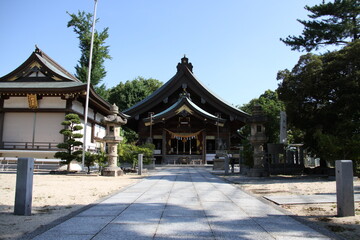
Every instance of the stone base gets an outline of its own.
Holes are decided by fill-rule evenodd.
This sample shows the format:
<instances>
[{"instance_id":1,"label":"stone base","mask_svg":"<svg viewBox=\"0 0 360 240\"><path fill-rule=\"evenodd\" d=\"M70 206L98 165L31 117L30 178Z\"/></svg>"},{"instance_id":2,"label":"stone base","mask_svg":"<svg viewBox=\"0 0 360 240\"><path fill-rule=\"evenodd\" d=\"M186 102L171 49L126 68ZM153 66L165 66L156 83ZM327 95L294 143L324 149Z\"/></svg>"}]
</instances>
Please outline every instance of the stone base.
<instances>
[{"instance_id":1,"label":"stone base","mask_svg":"<svg viewBox=\"0 0 360 240\"><path fill-rule=\"evenodd\" d=\"M114 176L112 177L120 176L124 174L122 169L117 167L118 168L113 168L107 167L103 169L101 173L102 176Z\"/></svg>"},{"instance_id":2,"label":"stone base","mask_svg":"<svg viewBox=\"0 0 360 240\"><path fill-rule=\"evenodd\" d=\"M224 158L221 158L217 159L213 159L213 170L225 170L225 160Z\"/></svg>"},{"instance_id":3,"label":"stone base","mask_svg":"<svg viewBox=\"0 0 360 240\"><path fill-rule=\"evenodd\" d=\"M269 175L269 174L265 169L261 168L252 168L247 172L247 176L252 177L268 177Z\"/></svg>"}]
</instances>

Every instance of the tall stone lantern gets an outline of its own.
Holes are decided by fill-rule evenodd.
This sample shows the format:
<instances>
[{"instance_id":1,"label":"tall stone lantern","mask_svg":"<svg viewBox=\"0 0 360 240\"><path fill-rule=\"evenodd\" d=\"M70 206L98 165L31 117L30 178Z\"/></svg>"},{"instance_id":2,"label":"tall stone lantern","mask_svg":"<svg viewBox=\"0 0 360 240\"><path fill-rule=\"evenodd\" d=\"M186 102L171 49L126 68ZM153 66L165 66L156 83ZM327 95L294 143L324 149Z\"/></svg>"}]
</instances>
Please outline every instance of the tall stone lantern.
<instances>
[{"instance_id":1,"label":"tall stone lantern","mask_svg":"<svg viewBox=\"0 0 360 240\"><path fill-rule=\"evenodd\" d=\"M120 126L126 124L127 119L119 115L118 107L114 104L111 108L111 114L103 118L102 121L106 126L106 135L103 139L106 144L107 142L108 150L107 154L108 158L108 166L103 169L102 174L104 176L116 176L123 175L123 171L117 165L117 160L118 156L117 149L117 145L124 139L120 135Z\"/></svg>"},{"instance_id":2,"label":"tall stone lantern","mask_svg":"<svg viewBox=\"0 0 360 240\"><path fill-rule=\"evenodd\" d=\"M251 134L249 140L254 150L253 156L254 164L253 168L249 170L248 176L255 177L264 177L269 175L269 174L265 167L265 159L264 144L268 141L265 132L265 128L264 124L266 123L267 119L260 105L256 105L253 110L251 120L250 118Z\"/></svg>"}]
</instances>

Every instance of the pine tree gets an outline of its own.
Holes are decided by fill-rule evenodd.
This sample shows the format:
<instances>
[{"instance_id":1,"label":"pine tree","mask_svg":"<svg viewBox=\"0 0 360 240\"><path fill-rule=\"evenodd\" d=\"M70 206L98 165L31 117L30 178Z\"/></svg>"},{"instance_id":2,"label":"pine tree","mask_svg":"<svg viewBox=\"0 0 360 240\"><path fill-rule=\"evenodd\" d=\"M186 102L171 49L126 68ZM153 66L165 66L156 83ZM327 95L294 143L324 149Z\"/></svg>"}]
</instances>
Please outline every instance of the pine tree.
<instances>
[{"instance_id":1,"label":"pine tree","mask_svg":"<svg viewBox=\"0 0 360 240\"><path fill-rule=\"evenodd\" d=\"M325 1L318 5L312 6L305 6L305 9L312 13L308 15L312 20L307 21L305 20L298 20L305 28L300 36L289 36L285 39L279 39L291 48L292 50L305 51L309 52L313 50L317 50L319 47L329 45L345 45L358 39L360 35L360 0L335 0L332 2L325 3Z\"/></svg>"},{"instance_id":2,"label":"pine tree","mask_svg":"<svg viewBox=\"0 0 360 240\"><path fill-rule=\"evenodd\" d=\"M63 136L64 134L65 140L63 143L60 143L56 146L61 149L63 149L66 151L60 151L55 153L55 158L59 158L62 159L64 164L67 164L67 171L70 171L70 164L73 160L77 160L79 155L83 152L80 150L75 150L75 147L81 146L84 144L76 139L81 138L84 136L80 133L76 132L84 128L80 125L80 119L78 115L76 114L69 114L65 116L65 120L61 123L65 128L59 131Z\"/></svg>"}]
</instances>

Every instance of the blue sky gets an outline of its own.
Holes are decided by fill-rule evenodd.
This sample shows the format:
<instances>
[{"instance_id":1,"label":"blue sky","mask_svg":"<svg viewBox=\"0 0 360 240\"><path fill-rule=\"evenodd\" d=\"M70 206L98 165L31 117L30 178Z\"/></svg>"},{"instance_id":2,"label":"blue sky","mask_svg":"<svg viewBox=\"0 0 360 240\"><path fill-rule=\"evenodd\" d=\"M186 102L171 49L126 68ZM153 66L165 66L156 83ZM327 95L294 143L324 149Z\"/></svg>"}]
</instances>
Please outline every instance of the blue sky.
<instances>
[{"instance_id":1,"label":"blue sky","mask_svg":"<svg viewBox=\"0 0 360 240\"><path fill-rule=\"evenodd\" d=\"M168 81L176 72L176 66L185 53L194 67L193 72L201 82L224 100L233 105L242 105L259 96L267 89L276 90L278 83L276 76L277 72L286 68L291 69L296 63L301 53L292 51L278 39L291 35L300 35L303 29L296 19L306 19L308 13L304 8L305 4L310 6L321 3L321 0L163 0L98 0L97 16L100 20L96 26L97 31L109 26L109 37L106 43L110 46L110 54L113 60L107 60L105 64L107 75L103 82L109 88L127 80L131 80L139 76L147 78L155 78L163 82ZM0 0L0 50L1 54L0 67L0 76L9 73L26 60L34 50L35 44L71 73L75 73L75 66L80 57L79 43L77 37L71 28L67 28L67 22L71 19L66 12L75 13L79 10L93 13L94 0Z\"/></svg>"}]
</instances>

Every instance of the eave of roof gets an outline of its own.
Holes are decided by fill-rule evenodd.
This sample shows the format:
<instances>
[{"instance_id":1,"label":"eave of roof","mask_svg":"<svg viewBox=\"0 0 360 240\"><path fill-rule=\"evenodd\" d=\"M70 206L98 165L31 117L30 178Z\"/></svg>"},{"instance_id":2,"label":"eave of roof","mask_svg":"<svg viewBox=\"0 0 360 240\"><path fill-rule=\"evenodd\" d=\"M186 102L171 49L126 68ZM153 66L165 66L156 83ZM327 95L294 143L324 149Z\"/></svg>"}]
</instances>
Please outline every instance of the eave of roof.
<instances>
[{"instance_id":1,"label":"eave of roof","mask_svg":"<svg viewBox=\"0 0 360 240\"><path fill-rule=\"evenodd\" d=\"M85 100L87 84L82 82L67 71L55 61L37 47L36 47L35 51L31 54L29 58L13 71L6 75L0 78L0 96L25 96L28 94L37 94L41 96L54 96L77 97L83 101ZM91 86L90 91L89 104L97 108L105 114L111 114L111 104L103 99L100 95L99 96ZM24 78L23 72L33 66L34 62L36 62L35 66L41 66L42 70L47 72L47 75L56 77L56 80L52 79L50 81L49 77L38 77ZM118 115L124 119L130 118L130 116L121 112Z\"/></svg>"},{"instance_id":2,"label":"eave of roof","mask_svg":"<svg viewBox=\"0 0 360 240\"><path fill-rule=\"evenodd\" d=\"M143 119L144 122L148 122L152 121L154 122L163 121L164 118L167 119L176 115L180 114L180 110L182 110L183 106L184 106L188 107L191 112L188 113L193 116L195 112L197 115L202 116L204 119L209 120L215 121L216 122L223 123L227 120L218 117L204 110L200 107L198 106L187 97L186 94L183 94L176 103L175 103L168 108L161 112L156 114L150 118L150 117Z\"/></svg>"},{"instance_id":3,"label":"eave of roof","mask_svg":"<svg viewBox=\"0 0 360 240\"><path fill-rule=\"evenodd\" d=\"M192 71L192 67L191 63L187 63L187 57L186 59L186 63L183 63L183 58L181 63L178 64L178 70L176 74L168 81L165 84L150 95L141 101L137 103L128 109L123 112L134 116L140 112L140 113L148 111L154 104L159 104L165 98L171 95L175 90L176 92L175 86L180 84L178 79L185 78L196 87L196 89L203 98L208 102L220 109L225 109L233 115L238 116L241 121L246 121L251 115L236 108L226 102L219 97L210 90L196 78Z\"/></svg>"},{"instance_id":4,"label":"eave of roof","mask_svg":"<svg viewBox=\"0 0 360 240\"><path fill-rule=\"evenodd\" d=\"M36 46L36 48L34 52L29 56L29 58L18 67L14 70L6 75L0 78L0 82L15 81L19 79L19 77L21 81L21 76L22 76L25 69L29 69L32 63L36 62L41 65L44 69L44 70L48 72L47 75L56 77L57 78L61 80L59 81L63 81L82 82L67 71L60 65L46 54L42 51Z\"/></svg>"}]
</instances>

